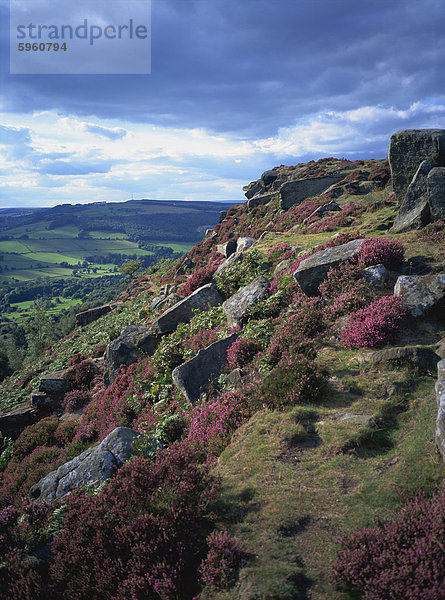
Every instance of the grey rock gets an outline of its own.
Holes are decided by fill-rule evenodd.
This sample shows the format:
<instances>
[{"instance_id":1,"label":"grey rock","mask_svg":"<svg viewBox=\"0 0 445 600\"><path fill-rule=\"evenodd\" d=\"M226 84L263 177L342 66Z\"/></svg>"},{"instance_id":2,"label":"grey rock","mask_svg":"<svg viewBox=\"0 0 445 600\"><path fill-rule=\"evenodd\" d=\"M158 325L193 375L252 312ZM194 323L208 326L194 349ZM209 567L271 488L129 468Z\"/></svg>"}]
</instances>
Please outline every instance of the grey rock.
<instances>
[{"instance_id":1,"label":"grey rock","mask_svg":"<svg viewBox=\"0 0 445 600\"><path fill-rule=\"evenodd\" d=\"M431 217L431 221L445 220L445 167L436 167L431 169L427 178L429 197L429 205Z\"/></svg>"},{"instance_id":2,"label":"grey rock","mask_svg":"<svg viewBox=\"0 0 445 600\"><path fill-rule=\"evenodd\" d=\"M428 187L428 174L434 166L430 161L424 160L420 164L408 188L406 195L401 203L399 211L391 230L394 234L416 228L420 228L427 224L430 220L429 192Z\"/></svg>"},{"instance_id":3,"label":"grey rock","mask_svg":"<svg viewBox=\"0 0 445 600\"><path fill-rule=\"evenodd\" d=\"M245 192L245 196L249 199L258 194L264 193L266 191L261 181L253 181L255 182L251 182L248 186L242 187Z\"/></svg>"},{"instance_id":4,"label":"grey rock","mask_svg":"<svg viewBox=\"0 0 445 600\"><path fill-rule=\"evenodd\" d=\"M293 259L287 259L279 262L276 266L273 272L274 277L275 276L279 275L292 267L292 264L296 261Z\"/></svg>"},{"instance_id":5,"label":"grey rock","mask_svg":"<svg viewBox=\"0 0 445 600\"><path fill-rule=\"evenodd\" d=\"M300 203L307 198L325 192L330 186L339 181L345 176L341 174L333 175L309 178L298 180L284 182L280 189L281 200L280 205L282 209L287 210L296 204Z\"/></svg>"},{"instance_id":6,"label":"grey rock","mask_svg":"<svg viewBox=\"0 0 445 600\"><path fill-rule=\"evenodd\" d=\"M442 359L437 365L438 377L435 386L436 398L438 409L436 420L435 440L439 451L444 461L445 461L445 359Z\"/></svg>"},{"instance_id":7,"label":"grey rock","mask_svg":"<svg viewBox=\"0 0 445 600\"><path fill-rule=\"evenodd\" d=\"M276 191L271 193L263 194L257 194L250 199L248 200L247 205L248 209L250 210L257 206L266 204L276 195Z\"/></svg>"},{"instance_id":8,"label":"grey rock","mask_svg":"<svg viewBox=\"0 0 445 600\"><path fill-rule=\"evenodd\" d=\"M214 230L210 228L206 229L205 233L205 237L206 237L214 232Z\"/></svg>"},{"instance_id":9,"label":"grey rock","mask_svg":"<svg viewBox=\"0 0 445 600\"><path fill-rule=\"evenodd\" d=\"M435 351L441 359L444 359L445 357L445 337L444 337L436 344Z\"/></svg>"},{"instance_id":10,"label":"grey rock","mask_svg":"<svg viewBox=\"0 0 445 600\"><path fill-rule=\"evenodd\" d=\"M162 304L166 298L166 296L165 294L161 294L153 298L153 299L150 305L150 309L152 310L156 310Z\"/></svg>"},{"instance_id":11,"label":"grey rock","mask_svg":"<svg viewBox=\"0 0 445 600\"><path fill-rule=\"evenodd\" d=\"M378 181L361 181L361 182L357 184L357 186L359 194L367 194L372 192L381 187L382 187L382 182Z\"/></svg>"},{"instance_id":12,"label":"grey rock","mask_svg":"<svg viewBox=\"0 0 445 600\"><path fill-rule=\"evenodd\" d=\"M245 372L240 368L236 368L230 372L227 376L227 379L230 384L235 385L239 384L245 374Z\"/></svg>"},{"instance_id":13,"label":"grey rock","mask_svg":"<svg viewBox=\"0 0 445 600\"><path fill-rule=\"evenodd\" d=\"M133 442L142 435L131 429L124 427L119 427L114 430L97 446L88 449L80 455L51 472L31 488L29 493L30 499L38 502L43 501L49 502L62 497L81 487L93 484L98 486L111 477L117 468L121 467L131 456Z\"/></svg>"},{"instance_id":14,"label":"grey rock","mask_svg":"<svg viewBox=\"0 0 445 600\"><path fill-rule=\"evenodd\" d=\"M340 411L333 414L334 421L340 422L344 422L363 427L371 427L376 425L376 420L374 416L369 414L355 414L347 412Z\"/></svg>"},{"instance_id":15,"label":"grey rock","mask_svg":"<svg viewBox=\"0 0 445 600\"><path fill-rule=\"evenodd\" d=\"M60 393L52 393L51 395L46 392L44 392L37 390L33 390L30 395L30 400L31 406L35 408L40 418L44 414L48 414L52 412L59 411L64 395Z\"/></svg>"},{"instance_id":16,"label":"grey rock","mask_svg":"<svg viewBox=\"0 0 445 600\"><path fill-rule=\"evenodd\" d=\"M330 268L335 268L347 261L359 252L364 239L357 239L336 247L326 249L316 253L302 261L294 273L294 276L301 288L307 295L312 296L319 295L319 286L325 279Z\"/></svg>"},{"instance_id":17,"label":"grey rock","mask_svg":"<svg viewBox=\"0 0 445 600\"><path fill-rule=\"evenodd\" d=\"M104 359L104 386L107 387L113 382L121 365L129 365L139 360L145 355L151 355L156 348L160 340L159 336L155 334L152 330L146 327L133 325L129 325L124 328L119 337L112 341L107 347Z\"/></svg>"},{"instance_id":18,"label":"grey rock","mask_svg":"<svg viewBox=\"0 0 445 600\"><path fill-rule=\"evenodd\" d=\"M0 433L2 437L9 437L14 440L15 440L26 427L38 421L38 418L36 408L31 406L28 404L23 404L7 410L0 413Z\"/></svg>"},{"instance_id":19,"label":"grey rock","mask_svg":"<svg viewBox=\"0 0 445 600\"><path fill-rule=\"evenodd\" d=\"M181 275L185 274L187 270L192 268L194 265L193 261L187 256L182 263L175 271L174 275L174 279L175 279Z\"/></svg>"},{"instance_id":20,"label":"grey rock","mask_svg":"<svg viewBox=\"0 0 445 600\"><path fill-rule=\"evenodd\" d=\"M394 289L394 294L398 296L402 296L404 305L409 311L413 317L421 317L430 309L442 307L445 299L445 274L429 274L424 276L400 276L397 280Z\"/></svg>"},{"instance_id":21,"label":"grey rock","mask_svg":"<svg viewBox=\"0 0 445 600\"><path fill-rule=\"evenodd\" d=\"M256 241L254 238L248 237L240 237L242 238L238 238L236 252L243 252L252 246Z\"/></svg>"},{"instance_id":22,"label":"grey rock","mask_svg":"<svg viewBox=\"0 0 445 600\"><path fill-rule=\"evenodd\" d=\"M177 327L179 323L188 323L194 316L194 310L206 311L211 307L217 306L222 303L222 298L215 285L210 283L197 289L193 293L164 312L151 326L152 333L162 335L174 331Z\"/></svg>"},{"instance_id":23,"label":"grey rock","mask_svg":"<svg viewBox=\"0 0 445 600\"><path fill-rule=\"evenodd\" d=\"M246 286L238 291L224 302L222 306L230 325L241 325L248 309L264 297L268 289L270 283L268 279L262 275L261 275Z\"/></svg>"},{"instance_id":24,"label":"grey rock","mask_svg":"<svg viewBox=\"0 0 445 600\"><path fill-rule=\"evenodd\" d=\"M118 307L121 303L113 303L107 304L84 311L81 312L76 315L76 326L84 326L90 323L95 321L112 310L117 307Z\"/></svg>"},{"instance_id":25,"label":"grey rock","mask_svg":"<svg viewBox=\"0 0 445 600\"><path fill-rule=\"evenodd\" d=\"M242 262L243 258L243 254L240 252L235 252L228 257L217 269L214 275L218 275L225 271L230 265L237 263Z\"/></svg>"},{"instance_id":26,"label":"grey rock","mask_svg":"<svg viewBox=\"0 0 445 600\"><path fill-rule=\"evenodd\" d=\"M389 160L391 171L393 189L399 202L403 202L409 186L418 167L420 162L424 160L428 160L438 166L445 166L445 130L441 129L414 129L398 131L391 136L389 151Z\"/></svg>"},{"instance_id":27,"label":"grey rock","mask_svg":"<svg viewBox=\"0 0 445 600\"><path fill-rule=\"evenodd\" d=\"M366 363L374 365L382 363L400 362L414 364L424 372L427 373L435 370L439 357L431 347L421 346L402 346L373 351L367 351L359 355L358 359L361 364Z\"/></svg>"},{"instance_id":28,"label":"grey rock","mask_svg":"<svg viewBox=\"0 0 445 600\"><path fill-rule=\"evenodd\" d=\"M330 201L330 202L320 206L311 213L307 218L303 220L303 223L306 223L311 217L316 216L322 217L325 213L333 211L341 211L341 209L339 205L334 201Z\"/></svg>"},{"instance_id":29,"label":"grey rock","mask_svg":"<svg viewBox=\"0 0 445 600\"><path fill-rule=\"evenodd\" d=\"M227 361L227 351L237 338L237 334L233 333L231 336L215 342L206 348L200 350L196 356L175 368L172 373L173 381L175 385L191 403L195 403L199 398L201 394L206 392L214 381L218 378L224 365Z\"/></svg>"},{"instance_id":30,"label":"grey rock","mask_svg":"<svg viewBox=\"0 0 445 600\"><path fill-rule=\"evenodd\" d=\"M233 254L237 249L237 243L235 239L232 239L223 244L219 244L216 246L217 252L224 255L227 258Z\"/></svg>"},{"instance_id":31,"label":"grey rock","mask_svg":"<svg viewBox=\"0 0 445 600\"><path fill-rule=\"evenodd\" d=\"M261 176L261 180L264 186L264 187L268 188L277 178L279 174L277 171L273 170L266 170Z\"/></svg>"},{"instance_id":32,"label":"grey rock","mask_svg":"<svg viewBox=\"0 0 445 600\"><path fill-rule=\"evenodd\" d=\"M44 392L48 394L63 394L71 390L71 385L69 381L65 377L67 370L59 370L45 375L41 378L38 390L40 392Z\"/></svg>"},{"instance_id":33,"label":"grey rock","mask_svg":"<svg viewBox=\"0 0 445 600\"><path fill-rule=\"evenodd\" d=\"M389 274L386 268L383 264L377 264L379 265L371 266L366 268L362 271L362 275L365 279L371 283L377 288L382 289L389 280Z\"/></svg>"}]
</instances>

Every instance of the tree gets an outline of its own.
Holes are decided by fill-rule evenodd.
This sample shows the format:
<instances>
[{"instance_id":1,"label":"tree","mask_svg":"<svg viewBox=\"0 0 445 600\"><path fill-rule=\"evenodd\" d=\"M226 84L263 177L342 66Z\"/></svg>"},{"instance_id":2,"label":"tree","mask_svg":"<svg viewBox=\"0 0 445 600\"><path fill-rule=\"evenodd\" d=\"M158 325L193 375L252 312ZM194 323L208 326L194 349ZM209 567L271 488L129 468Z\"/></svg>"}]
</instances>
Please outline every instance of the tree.
<instances>
[{"instance_id":1,"label":"tree","mask_svg":"<svg viewBox=\"0 0 445 600\"><path fill-rule=\"evenodd\" d=\"M119 268L120 273L124 274L125 275L129 275L130 279L133 279L135 276L135 272L139 270L141 268L142 264L140 260L130 260L121 265Z\"/></svg>"}]
</instances>

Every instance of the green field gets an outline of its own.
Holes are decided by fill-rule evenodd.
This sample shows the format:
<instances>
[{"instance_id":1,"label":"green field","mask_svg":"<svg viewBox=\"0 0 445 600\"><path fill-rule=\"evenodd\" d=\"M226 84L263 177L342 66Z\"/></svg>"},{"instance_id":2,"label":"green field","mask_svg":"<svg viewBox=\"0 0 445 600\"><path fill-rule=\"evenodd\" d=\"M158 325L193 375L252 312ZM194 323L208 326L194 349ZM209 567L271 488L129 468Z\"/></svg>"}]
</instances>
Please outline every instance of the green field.
<instances>
[{"instance_id":1,"label":"green field","mask_svg":"<svg viewBox=\"0 0 445 600\"><path fill-rule=\"evenodd\" d=\"M26 301L15 303L11 303L11 308L14 308L13 312L8 313L7 318L10 320L15 320L17 323L27 319L30 315L34 303L33 299L28 301ZM52 299L50 308L46 312L46 314L54 315L60 312L60 311L82 303L80 299L75 299L59 297L58 299Z\"/></svg>"}]
</instances>

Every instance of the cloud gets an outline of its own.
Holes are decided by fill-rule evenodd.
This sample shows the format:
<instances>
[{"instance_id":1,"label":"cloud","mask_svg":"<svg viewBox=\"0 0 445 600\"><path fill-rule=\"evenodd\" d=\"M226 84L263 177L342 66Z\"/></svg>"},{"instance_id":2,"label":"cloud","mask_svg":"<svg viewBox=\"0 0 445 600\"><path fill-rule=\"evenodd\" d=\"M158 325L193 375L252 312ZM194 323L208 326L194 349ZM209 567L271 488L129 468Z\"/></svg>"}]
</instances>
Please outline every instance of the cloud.
<instances>
[{"instance_id":1,"label":"cloud","mask_svg":"<svg viewBox=\"0 0 445 600\"><path fill-rule=\"evenodd\" d=\"M54 175L62 175L66 176L77 175L83 175L95 173L108 173L114 164L114 161L86 162L73 160L69 161L63 160L48 161L44 160L39 165L38 169L41 174Z\"/></svg>"},{"instance_id":2,"label":"cloud","mask_svg":"<svg viewBox=\"0 0 445 600\"><path fill-rule=\"evenodd\" d=\"M83 126L84 131L103 136L111 140L122 139L127 133L126 129L116 128L109 128L97 125L90 123L85 123Z\"/></svg>"}]
</instances>

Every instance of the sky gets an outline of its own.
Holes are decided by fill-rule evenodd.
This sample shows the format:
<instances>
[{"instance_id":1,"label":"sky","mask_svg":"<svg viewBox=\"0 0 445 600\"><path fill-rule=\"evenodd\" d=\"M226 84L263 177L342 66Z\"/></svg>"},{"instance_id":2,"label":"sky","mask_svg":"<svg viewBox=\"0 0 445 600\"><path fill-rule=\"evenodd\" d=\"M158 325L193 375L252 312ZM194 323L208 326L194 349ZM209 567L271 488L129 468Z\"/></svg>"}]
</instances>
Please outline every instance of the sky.
<instances>
[{"instance_id":1,"label":"sky","mask_svg":"<svg viewBox=\"0 0 445 600\"><path fill-rule=\"evenodd\" d=\"M243 186L277 164L292 165L329 156L351 158L385 158L391 134L405 128L445 128L445 2L441 0L195 0L151 0L151 74L10 74L9 47L10 40L9 1L0 0L0 207L49 206L69 202L123 201L133 198L243 201ZM14 0L46 7L49 15L64 14L67 1L78 20L86 16L72 0ZM119 0L107 0L107 5L115 9L114 18L125 21L127 14L119 14ZM93 15L104 0L88 0ZM132 60L124 43L120 54ZM125 0L130 5L142 0Z\"/></svg>"}]
</instances>

